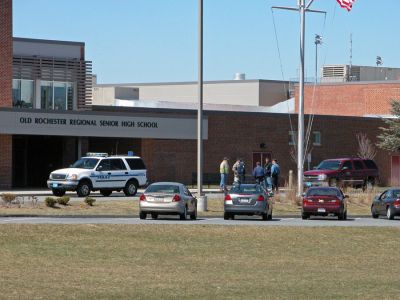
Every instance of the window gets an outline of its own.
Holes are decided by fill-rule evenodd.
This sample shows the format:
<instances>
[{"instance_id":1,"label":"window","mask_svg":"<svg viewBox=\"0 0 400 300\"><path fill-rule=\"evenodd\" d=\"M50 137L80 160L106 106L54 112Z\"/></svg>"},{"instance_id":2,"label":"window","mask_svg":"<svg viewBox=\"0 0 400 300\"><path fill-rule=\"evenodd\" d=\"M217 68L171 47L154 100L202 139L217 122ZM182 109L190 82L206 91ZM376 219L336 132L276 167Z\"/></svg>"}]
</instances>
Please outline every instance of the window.
<instances>
[{"instance_id":1,"label":"window","mask_svg":"<svg viewBox=\"0 0 400 300\"><path fill-rule=\"evenodd\" d=\"M152 184L154 185L150 185L146 190L145 193L154 193L173 194L179 194L180 192L179 186L175 185L168 185L156 184Z\"/></svg>"},{"instance_id":2,"label":"window","mask_svg":"<svg viewBox=\"0 0 400 300\"><path fill-rule=\"evenodd\" d=\"M74 91L73 84L69 82L41 81L40 85L41 87L41 109L68 110L68 104L73 103L74 95Z\"/></svg>"},{"instance_id":3,"label":"window","mask_svg":"<svg viewBox=\"0 0 400 300\"><path fill-rule=\"evenodd\" d=\"M99 163L98 168L102 167L101 168L101 171L109 171L111 170L110 159L104 159Z\"/></svg>"},{"instance_id":4,"label":"window","mask_svg":"<svg viewBox=\"0 0 400 300\"><path fill-rule=\"evenodd\" d=\"M131 170L145 170L146 168L142 159L138 158L131 158L126 160Z\"/></svg>"},{"instance_id":5,"label":"window","mask_svg":"<svg viewBox=\"0 0 400 300\"><path fill-rule=\"evenodd\" d=\"M313 134L313 145L316 146L321 146L321 132L317 131L314 131Z\"/></svg>"},{"instance_id":6,"label":"window","mask_svg":"<svg viewBox=\"0 0 400 300\"><path fill-rule=\"evenodd\" d=\"M346 161L343 163L342 170L348 169L346 170L351 170L353 169L351 161Z\"/></svg>"},{"instance_id":7,"label":"window","mask_svg":"<svg viewBox=\"0 0 400 300\"><path fill-rule=\"evenodd\" d=\"M111 170L126 170L126 167L123 161L121 160L123 159L112 159L111 158L110 163Z\"/></svg>"},{"instance_id":8,"label":"window","mask_svg":"<svg viewBox=\"0 0 400 300\"><path fill-rule=\"evenodd\" d=\"M295 131L289 131L289 145L296 145L296 140L297 132Z\"/></svg>"},{"instance_id":9,"label":"window","mask_svg":"<svg viewBox=\"0 0 400 300\"><path fill-rule=\"evenodd\" d=\"M96 165L98 161L98 159L94 158L83 158L75 162L72 166L72 168L90 169L93 169Z\"/></svg>"},{"instance_id":10,"label":"window","mask_svg":"<svg viewBox=\"0 0 400 300\"><path fill-rule=\"evenodd\" d=\"M354 163L355 169L358 170L363 170L364 168L364 167L361 161L359 160L355 160L353 161Z\"/></svg>"},{"instance_id":11,"label":"window","mask_svg":"<svg viewBox=\"0 0 400 300\"><path fill-rule=\"evenodd\" d=\"M375 163L373 162L375 161L369 160L365 160L364 162L367 168L370 169L377 169L377 167Z\"/></svg>"},{"instance_id":12,"label":"window","mask_svg":"<svg viewBox=\"0 0 400 300\"><path fill-rule=\"evenodd\" d=\"M34 99L34 81L30 80L13 79L12 87L13 103L14 108L15 107L26 108L31 108L33 107Z\"/></svg>"},{"instance_id":13,"label":"window","mask_svg":"<svg viewBox=\"0 0 400 300\"><path fill-rule=\"evenodd\" d=\"M319 170L338 170L340 165L340 161L330 160L326 160L321 162L316 169Z\"/></svg>"}]
</instances>

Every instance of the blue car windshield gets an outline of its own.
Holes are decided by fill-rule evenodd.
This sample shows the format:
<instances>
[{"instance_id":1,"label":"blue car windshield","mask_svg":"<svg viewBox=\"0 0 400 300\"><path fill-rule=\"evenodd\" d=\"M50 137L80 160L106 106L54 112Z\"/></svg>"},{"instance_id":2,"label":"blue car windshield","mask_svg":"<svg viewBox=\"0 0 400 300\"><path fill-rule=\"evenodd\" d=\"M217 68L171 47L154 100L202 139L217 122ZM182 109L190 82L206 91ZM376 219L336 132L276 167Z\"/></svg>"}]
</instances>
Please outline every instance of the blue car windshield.
<instances>
[{"instance_id":1,"label":"blue car windshield","mask_svg":"<svg viewBox=\"0 0 400 300\"><path fill-rule=\"evenodd\" d=\"M307 193L307 196L332 196L337 197L341 196L339 190L332 188L311 188L313 189L309 189Z\"/></svg>"},{"instance_id":2,"label":"blue car windshield","mask_svg":"<svg viewBox=\"0 0 400 300\"><path fill-rule=\"evenodd\" d=\"M97 164L99 160L100 159L92 158L82 158L77 161L71 166L72 168L89 169L94 169Z\"/></svg>"},{"instance_id":3,"label":"blue car windshield","mask_svg":"<svg viewBox=\"0 0 400 300\"><path fill-rule=\"evenodd\" d=\"M327 160L320 163L316 169L319 170L338 170L340 166L340 161Z\"/></svg>"}]
</instances>

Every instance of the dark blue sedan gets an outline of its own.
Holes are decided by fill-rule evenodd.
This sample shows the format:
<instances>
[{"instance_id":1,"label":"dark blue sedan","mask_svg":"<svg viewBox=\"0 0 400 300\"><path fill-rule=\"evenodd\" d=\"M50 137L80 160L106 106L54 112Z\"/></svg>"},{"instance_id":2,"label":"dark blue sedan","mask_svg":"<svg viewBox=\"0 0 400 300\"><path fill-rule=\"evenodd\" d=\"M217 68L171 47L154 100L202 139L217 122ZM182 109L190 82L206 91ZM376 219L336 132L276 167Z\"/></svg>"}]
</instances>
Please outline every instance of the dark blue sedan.
<instances>
[{"instance_id":1,"label":"dark blue sedan","mask_svg":"<svg viewBox=\"0 0 400 300\"><path fill-rule=\"evenodd\" d=\"M385 191L380 195L376 196L371 206L371 213L373 218L379 218L379 216L387 216L388 219L393 220L395 216L400 216L400 188L392 188L394 189L389 189Z\"/></svg>"}]
</instances>

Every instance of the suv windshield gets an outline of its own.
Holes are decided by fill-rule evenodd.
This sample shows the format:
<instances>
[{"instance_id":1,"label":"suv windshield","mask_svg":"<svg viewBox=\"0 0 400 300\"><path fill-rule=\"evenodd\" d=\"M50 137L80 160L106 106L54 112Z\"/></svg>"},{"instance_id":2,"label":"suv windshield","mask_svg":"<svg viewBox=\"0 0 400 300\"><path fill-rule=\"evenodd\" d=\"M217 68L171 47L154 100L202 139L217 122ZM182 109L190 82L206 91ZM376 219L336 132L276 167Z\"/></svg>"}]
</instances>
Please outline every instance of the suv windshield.
<instances>
[{"instance_id":1,"label":"suv windshield","mask_svg":"<svg viewBox=\"0 0 400 300\"><path fill-rule=\"evenodd\" d=\"M319 170L338 170L340 165L340 161L326 160L321 162L316 169Z\"/></svg>"},{"instance_id":2,"label":"suv windshield","mask_svg":"<svg viewBox=\"0 0 400 300\"><path fill-rule=\"evenodd\" d=\"M93 169L97 164L99 160L100 159L92 158L82 158L77 161L71 166L72 168L89 169Z\"/></svg>"}]
</instances>

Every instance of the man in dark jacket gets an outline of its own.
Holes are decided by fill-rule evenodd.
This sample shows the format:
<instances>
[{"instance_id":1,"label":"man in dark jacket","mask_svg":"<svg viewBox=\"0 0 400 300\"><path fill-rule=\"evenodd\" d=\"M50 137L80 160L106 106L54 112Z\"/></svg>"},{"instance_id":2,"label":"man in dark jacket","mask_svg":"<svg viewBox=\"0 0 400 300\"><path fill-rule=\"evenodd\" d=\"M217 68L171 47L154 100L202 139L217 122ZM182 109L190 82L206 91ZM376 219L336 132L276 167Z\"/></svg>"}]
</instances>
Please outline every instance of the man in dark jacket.
<instances>
[{"instance_id":1,"label":"man in dark jacket","mask_svg":"<svg viewBox=\"0 0 400 300\"><path fill-rule=\"evenodd\" d=\"M261 184L263 183L265 174L264 173L264 168L262 167L260 162L258 162L257 161L256 166L253 170L253 176L255 179L257 184Z\"/></svg>"}]
</instances>

